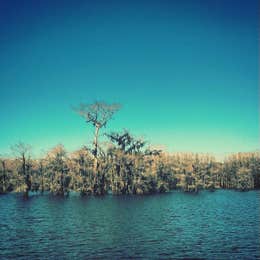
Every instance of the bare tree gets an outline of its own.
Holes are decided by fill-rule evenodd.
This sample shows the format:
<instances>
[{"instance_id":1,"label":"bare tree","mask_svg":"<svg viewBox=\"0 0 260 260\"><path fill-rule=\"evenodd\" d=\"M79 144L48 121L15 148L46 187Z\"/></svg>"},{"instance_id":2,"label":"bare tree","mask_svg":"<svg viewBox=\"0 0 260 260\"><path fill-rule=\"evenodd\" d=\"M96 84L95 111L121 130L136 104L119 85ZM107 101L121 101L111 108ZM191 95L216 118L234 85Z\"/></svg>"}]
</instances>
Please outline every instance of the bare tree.
<instances>
[{"instance_id":1,"label":"bare tree","mask_svg":"<svg viewBox=\"0 0 260 260\"><path fill-rule=\"evenodd\" d=\"M25 197L28 197L29 190L31 189L30 167L30 154L31 146L27 144L20 142L19 143L11 147L11 149L21 162L21 171L24 178L25 184Z\"/></svg>"},{"instance_id":2,"label":"bare tree","mask_svg":"<svg viewBox=\"0 0 260 260\"><path fill-rule=\"evenodd\" d=\"M97 169L98 143L99 132L101 128L106 126L108 121L112 118L113 114L120 109L121 106L118 104L108 104L104 102L96 102L92 104L80 104L78 108L74 109L76 112L86 120L86 123L89 123L93 125L95 129L94 135L93 146L94 144L93 154L95 158L95 170Z\"/></svg>"}]
</instances>

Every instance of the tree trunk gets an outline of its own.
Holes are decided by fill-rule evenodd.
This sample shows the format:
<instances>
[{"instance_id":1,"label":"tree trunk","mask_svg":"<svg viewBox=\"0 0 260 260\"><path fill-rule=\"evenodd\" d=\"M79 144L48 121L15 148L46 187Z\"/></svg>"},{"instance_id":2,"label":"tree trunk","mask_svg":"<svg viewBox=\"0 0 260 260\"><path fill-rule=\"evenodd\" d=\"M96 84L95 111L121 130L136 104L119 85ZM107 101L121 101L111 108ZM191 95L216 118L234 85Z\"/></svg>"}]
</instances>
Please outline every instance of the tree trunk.
<instances>
[{"instance_id":1,"label":"tree trunk","mask_svg":"<svg viewBox=\"0 0 260 260\"><path fill-rule=\"evenodd\" d=\"M26 174L26 162L24 154L22 156L22 166L23 176L27 175Z\"/></svg>"},{"instance_id":2,"label":"tree trunk","mask_svg":"<svg viewBox=\"0 0 260 260\"><path fill-rule=\"evenodd\" d=\"M3 172L2 187L2 192L5 193L6 191L6 170L5 161L2 161Z\"/></svg>"},{"instance_id":3,"label":"tree trunk","mask_svg":"<svg viewBox=\"0 0 260 260\"><path fill-rule=\"evenodd\" d=\"M60 194L58 194L64 196L64 173L62 169L61 173L60 178L60 186L61 184L60 190Z\"/></svg>"},{"instance_id":4,"label":"tree trunk","mask_svg":"<svg viewBox=\"0 0 260 260\"><path fill-rule=\"evenodd\" d=\"M43 172L43 168L42 164L40 164L40 168L41 182L41 194L45 193L44 192L44 179Z\"/></svg>"},{"instance_id":5,"label":"tree trunk","mask_svg":"<svg viewBox=\"0 0 260 260\"><path fill-rule=\"evenodd\" d=\"M27 198L28 198L29 191L28 186L28 175L26 173L26 161L25 156L26 155L22 154L22 170L26 186L25 192L24 193L24 197Z\"/></svg>"},{"instance_id":6,"label":"tree trunk","mask_svg":"<svg viewBox=\"0 0 260 260\"><path fill-rule=\"evenodd\" d=\"M100 127L98 126L96 126L95 131L94 140L93 144L94 142L94 149L93 153L94 157L94 170L95 174L97 173L98 163L97 157L98 155L98 136Z\"/></svg>"}]
</instances>

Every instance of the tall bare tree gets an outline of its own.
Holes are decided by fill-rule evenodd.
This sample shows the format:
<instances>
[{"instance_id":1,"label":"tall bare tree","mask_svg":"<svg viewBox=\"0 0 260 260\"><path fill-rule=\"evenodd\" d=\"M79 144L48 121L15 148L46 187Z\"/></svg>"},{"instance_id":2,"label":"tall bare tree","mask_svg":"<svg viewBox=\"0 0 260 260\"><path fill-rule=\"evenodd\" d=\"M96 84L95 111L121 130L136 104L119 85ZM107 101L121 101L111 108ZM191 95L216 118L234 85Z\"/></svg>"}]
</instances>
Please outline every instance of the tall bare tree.
<instances>
[{"instance_id":1,"label":"tall bare tree","mask_svg":"<svg viewBox=\"0 0 260 260\"><path fill-rule=\"evenodd\" d=\"M24 178L25 186L24 196L28 198L28 194L31 188L30 166L30 154L31 146L27 144L20 142L11 147L11 148L14 154L17 156L21 163L21 172Z\"/></svg>"},{"instance_id":2,"label":"tall bare tree","mask_svg":"<svg viewBox=\"0 0 260 260\"><path fill-rule=\"evenodd\" d=\"M95 170L97 170L98 164L97 165L98 148L98 144L99 132L101 128L106 126L108 121L111 119L115 112L119 110L121 106L118 104L108 104L104 102L96 102L92 104L80 104L78 108L74 108L75 111L86 120L86 123L89 123L93 125L95 129L94 135L93 146L94 144L93 154L95 158Z\"/></svg>"}]
</instances>

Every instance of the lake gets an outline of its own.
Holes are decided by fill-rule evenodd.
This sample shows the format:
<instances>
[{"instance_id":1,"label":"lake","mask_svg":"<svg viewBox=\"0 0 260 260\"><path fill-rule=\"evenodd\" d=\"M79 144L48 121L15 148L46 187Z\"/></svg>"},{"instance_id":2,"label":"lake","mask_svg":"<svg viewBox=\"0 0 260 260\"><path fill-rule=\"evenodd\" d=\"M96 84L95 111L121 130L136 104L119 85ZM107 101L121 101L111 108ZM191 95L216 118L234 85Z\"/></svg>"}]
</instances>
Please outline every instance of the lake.
<instances>
[{"instance_id":1,"label":"lake","mask_svg":"<svg viewBox=\"0 0 260 260\"><path fill-rule=\"evenodd\" d=\"M214 192L204 191L197 194L189 194L181 192L173 192L164 194L144 196L117 196L109 195L102 197L88 197L82 198L74 194L67 198L54 197L47 195L34 195L25 201L20 194L0 195L0 259L78 259L101 258L117 259L128 258L162 259L177 258L228 259L260 259L260 237L259 233L260 221L260 191L239 192L227 190L219 190Z\"/></svg>"}]
</instances>

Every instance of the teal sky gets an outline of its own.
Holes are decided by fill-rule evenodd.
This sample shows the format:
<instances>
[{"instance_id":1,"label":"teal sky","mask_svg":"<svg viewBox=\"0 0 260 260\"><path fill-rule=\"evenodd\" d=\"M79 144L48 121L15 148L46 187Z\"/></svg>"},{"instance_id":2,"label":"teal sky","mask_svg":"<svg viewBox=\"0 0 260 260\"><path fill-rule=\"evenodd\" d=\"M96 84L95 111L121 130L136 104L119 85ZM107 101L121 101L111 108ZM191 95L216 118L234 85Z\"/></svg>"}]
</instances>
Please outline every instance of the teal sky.
<instances>
[{"instance_id":1,"label":"teal sky","mask_svg":"<svg viewBox=\"0 0 260 260\"><path fill-rule=\"evenodd\" d=\"M241 151L253 151L259 148L259 1L229 0L141 1L32 1L0 1L0 114L1 118L0 153L8 153L11 145L21 140L32 145L35 154L50 148L58 143L63 143L68 150L76 149L85 144L90 144L92 140L92 128L80 117L72 111L71 107L82 102L91 103L97 100L121 103L122 108L108 125L107 131L129 129L134 135L143 137L156 146L161 146L170 151L210 152L219 155Z\"/></svg>"}]
</instances>

